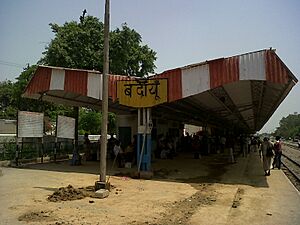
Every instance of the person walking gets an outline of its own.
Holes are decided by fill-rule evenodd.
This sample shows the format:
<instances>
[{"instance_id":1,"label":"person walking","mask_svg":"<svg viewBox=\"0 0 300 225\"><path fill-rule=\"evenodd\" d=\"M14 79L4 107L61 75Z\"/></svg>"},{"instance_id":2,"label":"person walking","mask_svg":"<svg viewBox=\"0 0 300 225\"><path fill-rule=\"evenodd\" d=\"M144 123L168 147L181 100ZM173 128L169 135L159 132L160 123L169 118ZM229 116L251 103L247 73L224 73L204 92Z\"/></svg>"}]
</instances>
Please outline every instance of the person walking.
<instances>
[{"instance_id":1,"label":"person walking","mask_svg":"<svg viewBox=\"0 0 300 225\"><path fill-rule=\"evenodd\" d=\"M276 136L276 141L274 145L274 150L275 154L274 159L272 165L274 170L275 167L277 167L279 170L281 166L281 162L282 148L282 143L280 139L280 136Z\"/></svg>"},{"instance_id":2,"label":"person walking","mask_svg":"<svg viewBox=\"0 0 300 225\"><path fill-rule=\"evenodd\" d=\"M261 150L263 158L263 167L265 174L265 176L270 176L270 174L271 160L274 154L273 153L273 145L266 136L263 140L263 143L261 145Z\"/></svg>"}]
</instances>

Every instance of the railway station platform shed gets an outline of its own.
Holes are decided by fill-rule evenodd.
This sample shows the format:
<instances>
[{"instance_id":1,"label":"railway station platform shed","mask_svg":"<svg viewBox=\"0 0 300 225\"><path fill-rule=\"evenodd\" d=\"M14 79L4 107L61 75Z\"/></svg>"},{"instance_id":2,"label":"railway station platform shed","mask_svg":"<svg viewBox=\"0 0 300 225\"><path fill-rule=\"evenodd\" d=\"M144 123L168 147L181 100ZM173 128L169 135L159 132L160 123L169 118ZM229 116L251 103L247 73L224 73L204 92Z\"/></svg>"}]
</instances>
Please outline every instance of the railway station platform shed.
<instances>
[{"instance_id":1,"label":"railway station platform shed","mask_svg":"<svg viewBox=\"0 0 300 225\"><path fill-rule=\"evenodd\" d=\"M109 75L109 111L116 113L119 127L128 127L131 139L137 133L141 132L138 122L138 113L141 108L151 109L151 113L153 130L157 130L155 134L166 133L171 129L182 129L182 124L190 124L213 129L221 129L237 134L253 134L261 129L298 81L294 75L279 57L273 49L262 50L224 58L220 58L169 70L143 79L121 75ZM45 66L40 65L26 88L23 97L63 104L73 106L83 106L100 110L102 99L102 76L100 72L77 69L73 69ZM151 123L147 121L146 127ZM128 100L123 101L124 97Z\"/></svg>"}]
</instances>

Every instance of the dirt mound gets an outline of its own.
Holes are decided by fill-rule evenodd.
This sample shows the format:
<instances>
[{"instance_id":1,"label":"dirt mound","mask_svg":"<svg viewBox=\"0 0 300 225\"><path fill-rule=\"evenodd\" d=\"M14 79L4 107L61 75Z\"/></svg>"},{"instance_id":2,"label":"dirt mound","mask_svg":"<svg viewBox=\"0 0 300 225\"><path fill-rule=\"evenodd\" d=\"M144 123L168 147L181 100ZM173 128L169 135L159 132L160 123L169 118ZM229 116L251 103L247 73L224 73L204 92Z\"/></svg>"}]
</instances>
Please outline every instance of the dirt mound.
<instances>
[{"instance_id":1,"label":"dirt mound","mask_svg":"<svg viewBox=\"0 0 300 225\"><path fill-rule=\"evenodd\" d=\"M52 202L67 201L82 199L88 196L84 189L81 190L73 187L72 185L68 185L67 187L62 187L60 188L51 195L48 198L48 200Z\"/></svg>"},{"instance_id":2,"label":"dirt mound","mask_svg":"<svg viewBox=\"0 0 300 225\"><path fill-rule=\"evenodd\" d=\"M47 221L51 221L55 220L55 216L54 218L52 211L36 211L32 212L28 212L22 215L17 219L20 221L32 222Z\"/></svg>"},{"instance_id":3,"label":"dirt mound","mask_svg":"<svg viewBox=\"0 0 300 225\"><path fill-rule=\"evenodd\" d=\"M85 187L75 188L71 185L66 186L68 187L61 187L51 195L50 196L49 195L47 199L52 202L69 201L82 199L86 197L97 198L95 194L95 187L93 186L89 186ZM112 185L110 185L110 187L109 191L111 191L111 189L115 189L116 187Z\"/></svg>"}]
</instances>

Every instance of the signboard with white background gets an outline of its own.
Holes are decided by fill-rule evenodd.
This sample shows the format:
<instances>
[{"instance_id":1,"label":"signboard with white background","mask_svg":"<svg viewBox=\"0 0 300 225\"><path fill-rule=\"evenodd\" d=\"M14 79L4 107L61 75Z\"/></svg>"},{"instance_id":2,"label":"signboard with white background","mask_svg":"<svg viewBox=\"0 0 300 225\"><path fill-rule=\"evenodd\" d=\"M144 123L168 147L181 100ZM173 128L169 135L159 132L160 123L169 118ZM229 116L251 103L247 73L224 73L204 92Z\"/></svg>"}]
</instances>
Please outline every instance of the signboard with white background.
<instances>
[{"instance_id":1,"label":"signboard with white background","mask_svg":"<svg viewBox=\"0 0 300 225\"><path fill-rule=\"evenodd\" d=\"M19 138L28 137L43 137L43 133L44 129L43 130L44 118L44 114L42 113L33 112L23 111L19 111L18 114L18 129L17 133Z\"/></svg>"},{"instance_id":2,"label":"signboard with white background","mask_svg":"<svg viewBox=\"0 0 300 225\"><path fill-rule=\"evenodd\" d=\"M75 139L75 119L70 117L62 116L58 116L57 119L57 125L56 123L57 128L56 131L57 129L56 137L61 138L71 139Z\"/></svg>"}]
</instances>

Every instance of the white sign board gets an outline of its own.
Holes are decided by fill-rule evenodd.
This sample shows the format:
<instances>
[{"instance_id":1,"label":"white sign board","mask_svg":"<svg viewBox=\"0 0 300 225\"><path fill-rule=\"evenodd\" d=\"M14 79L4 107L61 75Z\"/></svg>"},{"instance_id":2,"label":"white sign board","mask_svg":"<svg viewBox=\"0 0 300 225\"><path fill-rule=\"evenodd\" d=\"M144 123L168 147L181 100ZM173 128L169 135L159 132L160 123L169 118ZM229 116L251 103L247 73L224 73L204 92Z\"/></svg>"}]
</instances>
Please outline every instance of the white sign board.
<instances>
[{"instance_id":1,"label":"white sign board","mask_svg":"<svg viewBox=\"0 0 300 225\"><path fill-rule=\"evenodd\" d=\"M56 129L57 131L56 136L59 138L75 139L75 119L70 117L60 116L58 116L57 120Z\"/></svg>"},{"instance_id":2,"label":"white sign board","mask_svg":"<svg viewBox=\"0 0 300 225\"><path fill-rule=\"evenodd\" d=\"M19 111L18 114L18 137L22 138L23 137L43 137L43 133L44 129L43 130L44 120L44 114L42 113L33 112L23 111Z\"/></svg>"}]
</instances>

